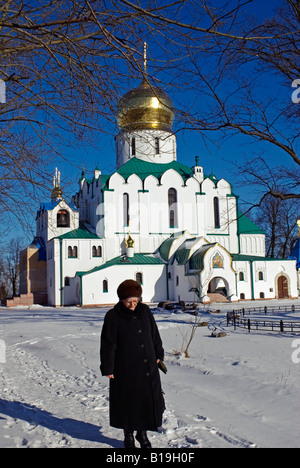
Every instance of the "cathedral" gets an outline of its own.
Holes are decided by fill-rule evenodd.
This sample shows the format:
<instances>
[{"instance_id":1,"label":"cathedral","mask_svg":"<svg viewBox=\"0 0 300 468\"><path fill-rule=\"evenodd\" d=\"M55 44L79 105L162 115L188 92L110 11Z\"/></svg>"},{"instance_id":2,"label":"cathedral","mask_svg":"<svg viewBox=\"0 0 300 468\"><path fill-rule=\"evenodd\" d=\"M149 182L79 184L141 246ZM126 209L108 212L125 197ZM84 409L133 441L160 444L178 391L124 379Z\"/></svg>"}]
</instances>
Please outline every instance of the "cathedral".
<instances>
[{"instance_id":1,"label":"cathedral","mask_svg":"<svg viewBox=\"0 0 300 468\"><path fill-rule=\"evenodd\" d=\"M177 160L176 136L172 130L174 115L173 103L167 94L144 79L139 86L126 93L120 100L117 117L119 132L115 138L116 148L116 170L110 174L102 173L101 167L96 167L91 179L83 171L77 192L70 201L65 200L60 185L60 172L55 173L51 200L40 204L36 219L36 234L33 243L21 253L21 297L30 296L32 302L58 306L93 306L117 303L117 287L124 279L133 278L143 286L143 302L179 301L208 303L214 301L235 301L298 297L296 259L275 259L265 257L265 233L238 210L238 200L229 182L206 173L199 157L195 157L194 165L190 167Z\"/></svg>"}]
</instances>

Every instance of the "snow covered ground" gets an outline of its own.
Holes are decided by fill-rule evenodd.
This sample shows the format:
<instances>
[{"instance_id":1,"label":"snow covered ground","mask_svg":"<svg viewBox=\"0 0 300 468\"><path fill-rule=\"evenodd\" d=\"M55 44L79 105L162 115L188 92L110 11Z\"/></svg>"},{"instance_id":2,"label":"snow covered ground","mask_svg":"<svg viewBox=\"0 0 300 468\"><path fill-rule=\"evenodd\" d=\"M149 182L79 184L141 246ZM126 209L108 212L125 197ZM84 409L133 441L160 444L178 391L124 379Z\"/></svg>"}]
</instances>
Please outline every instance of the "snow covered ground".
<instances>
[{"instance_id":1,"label":"snow covered ground","mask_svg":"<svg viewBox=\"0 0 300 468\"><path fill-rule=\"evenodd\" d=\"M294 363L291 356L300 357L296 347L300 348L300 335L256 332L249 333L242 329L234 331L232 327L226 327L226 311L242 305L223 304L219 314L202 313L202 320L208 322L209 327L198 327L189 350L190 358L183 357L181 353L183 344L191 330L192 315L184 313L176 313L155 309L154 313L163 341L166 354L167 375L161 375L167 407L164 417L164 423L160 433L149 433L154 448L197 448L300 447L300 363ZM99 373L99 339L104 316L108 309L84 309L74 308L56 309L36 306L30 308L0 309L0 435L0 447L59 447L72 448L83 447L116 448L122 447L122 431L110 427L108 421L108 381ZM214 324L224 330L228 336L220 338L211 338L211 328ZM284 313L283 318L300 319L300 313ZM209 310L214 311L220 305L212 306ZM291 305L297 302L285 301Z\"/></svg>"}]
</instances>

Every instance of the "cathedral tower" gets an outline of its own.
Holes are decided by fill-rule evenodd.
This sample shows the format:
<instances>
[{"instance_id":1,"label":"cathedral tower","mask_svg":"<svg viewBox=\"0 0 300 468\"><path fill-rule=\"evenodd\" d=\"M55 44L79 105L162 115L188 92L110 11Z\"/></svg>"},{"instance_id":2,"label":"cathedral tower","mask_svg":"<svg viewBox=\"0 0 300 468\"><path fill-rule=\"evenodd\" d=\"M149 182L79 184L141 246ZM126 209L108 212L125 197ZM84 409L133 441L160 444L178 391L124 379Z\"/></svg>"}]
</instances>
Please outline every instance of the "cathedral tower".
<instances>
[{"instance_id":1,"label":"cathedral tower","mask_svg":"<svg viewBox=\"0 0 300 468\"><path fill-rule=\"evenodd\" d=\"M116 138L116 146L117 168L128 162L131 158L137 158L147 162L162 163L169 163L176 160L176 138L172 131L172 127L174 119L174 107L172 101L166 93L149 82L146 72L146 52L144 58L144 77L140 85L126 93L120 100L118 110L117 119L120 131Z\"/></svg>"}]
</instances>

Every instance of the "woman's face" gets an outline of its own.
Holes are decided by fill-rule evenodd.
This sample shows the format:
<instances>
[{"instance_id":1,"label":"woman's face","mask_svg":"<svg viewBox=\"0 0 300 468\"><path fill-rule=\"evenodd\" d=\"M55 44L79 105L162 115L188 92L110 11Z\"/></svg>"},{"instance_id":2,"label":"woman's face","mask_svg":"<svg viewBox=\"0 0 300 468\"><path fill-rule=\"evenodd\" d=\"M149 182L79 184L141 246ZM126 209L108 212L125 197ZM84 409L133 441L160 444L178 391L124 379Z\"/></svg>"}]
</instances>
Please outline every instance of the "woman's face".
<instances>
[{"instance_id":1,"label":"woman's face","mask_svg":"<svg viewBox=\"0 0 300 468\"><path fill-rule=\"evenodd\" d=\"M134 311L139 301L139 299L134 297L133 298L129 298L122 301L125 306L126 307L133 311Z\"/></svg>"}]
</instances>

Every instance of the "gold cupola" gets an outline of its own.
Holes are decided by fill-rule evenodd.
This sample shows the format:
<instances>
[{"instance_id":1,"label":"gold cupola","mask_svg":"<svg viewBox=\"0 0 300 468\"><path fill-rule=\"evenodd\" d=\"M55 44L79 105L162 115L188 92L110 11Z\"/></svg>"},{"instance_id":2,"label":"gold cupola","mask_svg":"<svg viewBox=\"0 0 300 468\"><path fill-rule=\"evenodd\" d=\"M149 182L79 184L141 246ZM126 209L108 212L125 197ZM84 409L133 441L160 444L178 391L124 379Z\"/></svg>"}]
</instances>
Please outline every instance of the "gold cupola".
<instances>
[{"instance_id":1,"label":"gold cupola","mask_svg":"<svg viewBox=\"0 0 300 468\"><path fill-rule=\"evenodd\" d=\"M117 117L118 124L120 128L128 131L144 129L161 130L172 132L172 126L174 119L174 107L172 101L166 93L160 89L151 85L145 78L138 87L131 90L124 95L119 102Z\"/></svg>"}]
</instances>

